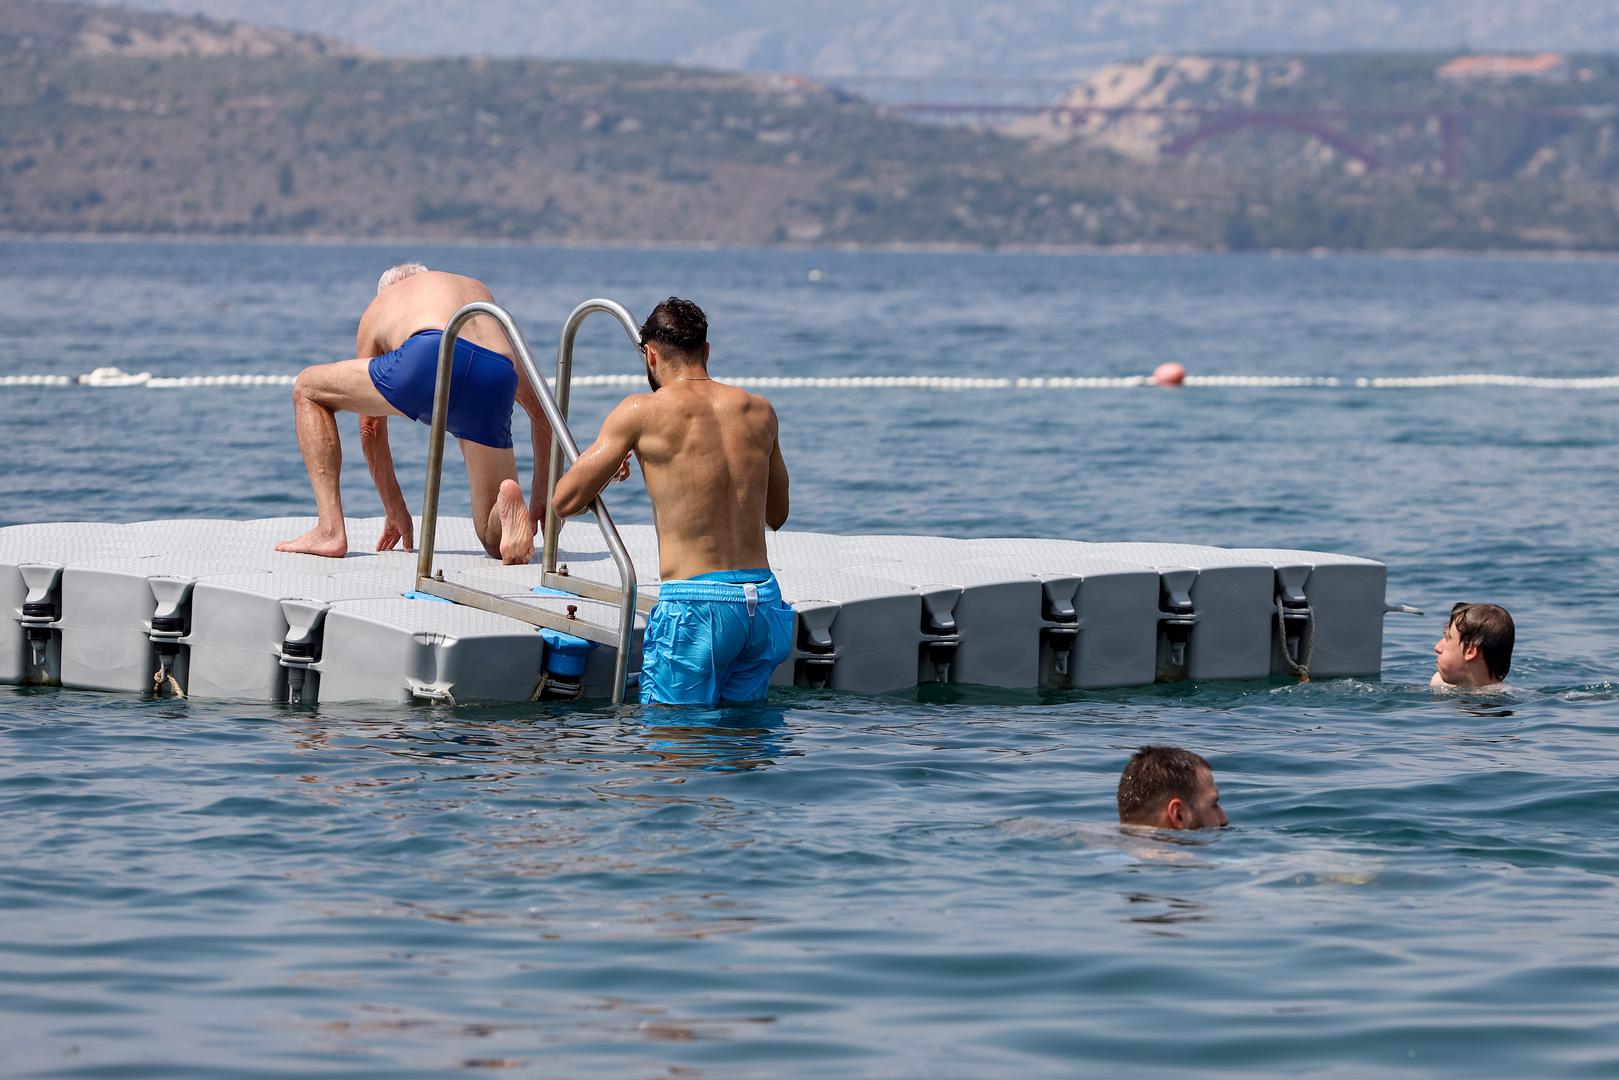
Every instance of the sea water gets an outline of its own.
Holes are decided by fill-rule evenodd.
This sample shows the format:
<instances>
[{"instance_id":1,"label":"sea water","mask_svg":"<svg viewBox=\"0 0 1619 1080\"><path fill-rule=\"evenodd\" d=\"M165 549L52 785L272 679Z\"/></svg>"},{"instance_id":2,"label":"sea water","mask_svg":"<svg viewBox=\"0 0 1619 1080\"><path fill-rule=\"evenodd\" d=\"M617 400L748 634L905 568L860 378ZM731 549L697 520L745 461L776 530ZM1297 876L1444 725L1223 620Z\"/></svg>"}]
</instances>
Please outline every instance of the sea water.
<instances>
[{"instance_id":1,"label":"sea water","mask_svg":"<svg viewBox=\"0 0 1619 1080\"><path fill-rule=\"evenodd\" d=\"M159 374L284 373L353 354L353 327L383 267L409 257L486 279L547 365L562 318L578 300L605 294L642 315L667 294L693 297L710 312L714 375L1137 375L1171 359L1195 373L1337 376L1340 387L1065 390L776 389L796 529L1183 542L1328 549L1385 560L1391 598L1429 613L1389 616L1381 679L1188 684L1060 695L950 687L876 697L784 690L761 708L659 715L601 705L281 708L0 687L0 1074L9 1077L427 1077L485 1070L544 1076L1613 1075L1619 1072L1619 781L1615 781L1619 393L1476 387L1377 391L1354 379L1467 371L1554 376L1612 375L1619 324L1619 263L1467 259L1056 256L8 242L0 245L0 374L79 374L104 365ZM0 388L0 522L311 514L285 387L169 389ZM1133 748L1150 742L1190 746L1212 761L1232 828L1169 839L1122 836L1112 824L1116 777ZM1507 691L1489 696L1431 693L1432 647L1455 600L1502 602L1516 615L1519 642ZM579 373L637 372L639 359L603 319L580 335ZM419 510L426 432L396 420L392 442L406 494ZM350 418L344 418L348 512L378 513ZM623 391L576 388L577 433L585 439ZM622 521L650 520L637 478L608 495ZM444 512L466 513L465 487L450 474Z\"/></svg>"}]
</instances>

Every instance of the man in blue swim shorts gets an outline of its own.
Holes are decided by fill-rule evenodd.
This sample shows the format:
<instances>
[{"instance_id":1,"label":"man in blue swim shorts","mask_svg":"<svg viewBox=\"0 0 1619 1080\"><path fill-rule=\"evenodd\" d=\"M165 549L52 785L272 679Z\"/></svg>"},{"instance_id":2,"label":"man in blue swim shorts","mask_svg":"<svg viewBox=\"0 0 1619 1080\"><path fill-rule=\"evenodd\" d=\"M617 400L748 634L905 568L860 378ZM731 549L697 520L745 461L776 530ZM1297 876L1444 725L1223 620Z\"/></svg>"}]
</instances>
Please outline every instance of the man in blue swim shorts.
<instances>
[{"instance_id":1,"label":"man in blue swim shorts","mask_svg":"<svg viewBox=\"0 0 1619 1080\"><path fill-rule=\"evenodd\" d=\"M388 440L387 417L400 415L430 425L442 329L467 302L494 300L486 286L473 278L430 270L418 263L403 263L383 272L375 298L362 315L356 338L357 359L310 366L296 377L293 398L298 440L315 495L319 524L301 537L277 544L278 550L341 558L348 548L339 484L341 449L335 414L340 410L360 413L360 443L387 519L376 549L413 548L413 521L395 473ZM518 375L504 334L492 318L477 317L465 326L457 343L451 375L448 431L458 438L467 467L475 529L487 553L507 563L527 563L533 556L533 535L540 519L552 434L533 389ZM534 450L533 505L526 507L518 481L510 426L514 400L527 411Z\"/></svg>"},{"instance_id":2,"label":"man in blue swim shorts","mask_svg":"<svg viewBox=\"0 0 1619 1080\"><path fill-rule=\"evenodd\" d=\"M753 701L765 698L772 673L789 655L794 617L769 569L764 530L781 528L789 511L788 475L779 444L777 415L766 398L712 380L708 373L707 317L695 303L672 297L657 306L641 329L641 347L652 393L629 396L607 416L596 439L558 483L553 510L567 517L584 511L632 451L639 461L653 508L658 538L661 582L658 599L645 628L640 701L647 704L704 704Z\"/></svg>"}]
</instances>

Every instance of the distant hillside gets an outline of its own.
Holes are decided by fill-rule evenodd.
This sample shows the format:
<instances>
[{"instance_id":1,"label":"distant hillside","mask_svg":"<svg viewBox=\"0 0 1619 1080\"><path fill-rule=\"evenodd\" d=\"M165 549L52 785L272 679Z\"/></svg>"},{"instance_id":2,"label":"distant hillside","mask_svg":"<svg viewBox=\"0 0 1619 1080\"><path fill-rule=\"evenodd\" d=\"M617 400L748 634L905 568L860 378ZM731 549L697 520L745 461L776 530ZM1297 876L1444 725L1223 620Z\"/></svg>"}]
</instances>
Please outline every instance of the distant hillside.
<instances>
[{"instance_id":1,"label":"distant hillside","mask_svg":"<svg viewBox=\"0 0 1619 1080\"><path fill-rule=\"evenodd\" d=\"M186 18L144 14L126 9L105 9L74 3L54 3L41 0L0 0L0 56L13 57L32 55L51 56L151 58L218 56L304 58L359 54L358 48L309 34L198 17Z\"/></svg>"},{"instance_id":2,"label":"distant hillside","mask_svg":"<svg viewBox=\"0 0 1619 1080\"><path fill-rule=\"evenodd\" d=\"M0 45L0 188L0 230L301 235L467 237L623 242L934 242L976 244L1123 238L1107 211L1124 183L1099 164L1085 173L1091 187L1077 188L1071 166L1084 155L1035 153L1003 137L917 125L840 93L794 81L642 65L525 61L368 59L302 40L265 55L220 56L212 43L237 38L240 28L182 19L117 28L119 15L27 0L0 0L0 23L33 27ZM159 61L137 54L51 47L74 37L88 18L100 37L171 40L183 33L199 33L210 45ZM1127 229L1145 239L1172 240L1170 212L1147 207Z\"/></svg>"},{"instance_id":3,"label":"distant hillside","mask_svg":"<svg viewBox=\"0 0 1619 1080\"><path fill-rule=\"evenodd\" d=\"M1455 247L1619 249L1619 202L1596 171L1555 180L1521 169L1504 182L1458 184L1419 170L1388 169L1361 176L1330 155L1325 168L1288 173L1230 154L1141 161L1090 140L1031 139L915 122L844 93L798 80L648 65L527 60L378 59L333 42L232 24L74 7L48 0L0 0L0 232L101 233L480 239L596 243L1273 247ZM1290 131L1292 155L1314 144Z\"/></svg>"},{"instance_id":4,"label":"distant hillside","mask_svg":"<svg viewBox=\"0 0 1619 1080\"><path fill-rule=\"evenodd\" d=\"M770 0L614 0L545 0L292 0L128 0L134 7L258 21L342 38L394 55L480 54L627 59L809 74L1063 76L1092 70L1108 62L1163 52L1306 52L1360 50L1557 49L1591 51L1619 50L1619 7L1607 0L1027 0L824 0L810 5Z\"/></svg>"},{"instance_id":5,"label":"distant hillside","mask_svg":"<svg viewBox=\"0 0 1619 1080\"><path fill-rule=\"evenodd\" d=\"M1148 163L1183 151L1195 161L1248 172L1319 174L1369 168L1425 176L1496 180L1549 179L1578 182L1619 180L1619 57L1569 53L1472 55L1405 53L1289 56L1158 56L1106 65L1064 98L1062 104L1078 112L1024 120L1007 129L1026 136L1105 148ZM1255 117L1253 126L1240 127L1241 113ZM1233 128L1204 139L1219 126Z\"/></svg>"}]
</instances>

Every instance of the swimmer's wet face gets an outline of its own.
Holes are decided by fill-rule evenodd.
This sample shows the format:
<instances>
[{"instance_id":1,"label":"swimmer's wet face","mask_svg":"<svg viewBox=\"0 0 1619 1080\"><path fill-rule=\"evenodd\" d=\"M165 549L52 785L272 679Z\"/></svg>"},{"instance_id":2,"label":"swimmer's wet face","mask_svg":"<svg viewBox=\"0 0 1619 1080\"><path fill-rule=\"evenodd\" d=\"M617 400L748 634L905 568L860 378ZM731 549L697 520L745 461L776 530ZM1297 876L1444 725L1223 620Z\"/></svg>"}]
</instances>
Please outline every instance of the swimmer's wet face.
<instances>
[{"instance_id":1,"label":"swimmer's wet face","mask_svg":"<svg viewBox=\"0 0 1619 1080\"><path fill-rule=\"evenodd\" d=\"M1435 646L1436 660L1436 676L1442 682L1449 685L1462 685L1468 674L1469 662L1477 658L1478 652L1476 646L1470 648L1463 643L1454 621L1450 621Z\"/></svg>"},{"instance_id":2,"label":"swimmer's wet face","mask_svg":"<svg viewBox=\"0 0 1619 1080\"><path fill-rule=\"evenodd\" d=\"M1121 776L1117 797L1120 823L1178 830L1228 826L1228 819L1220 804L1220 795L1210 767L1202 757L1190 751L1168 746L1145 746L1133 756Z\"/></svg>"},{"instance_id":3,"label":"swimmer's wet face","mask_svg":"<svg viewBox=\"0 0 1619 1080\"><path fill-rule=\"evenodd\" d=\"M1453 608L1444 632L1435 645L1436 671L1432 684L1471 687L1491 685L1503 681L1509 672L1515 636L1515 626L1509 613L1498 605L1458 603Z\"/></svg>"},{"instance_id":4,"label":"swimmer's wet face","mask_svg":"<svg viewBox=\"0 0 1619 1080\"><path fill-rule=\"evenodd\" d=\"M1182 804L1182 824L1170 827L1186 829L1217 828L1228 827L1229 821L1220 803L1220 794L1210 769L1205 767L1198 771L1198 785L1193 797Z\"/></svg>"}]
</instances>

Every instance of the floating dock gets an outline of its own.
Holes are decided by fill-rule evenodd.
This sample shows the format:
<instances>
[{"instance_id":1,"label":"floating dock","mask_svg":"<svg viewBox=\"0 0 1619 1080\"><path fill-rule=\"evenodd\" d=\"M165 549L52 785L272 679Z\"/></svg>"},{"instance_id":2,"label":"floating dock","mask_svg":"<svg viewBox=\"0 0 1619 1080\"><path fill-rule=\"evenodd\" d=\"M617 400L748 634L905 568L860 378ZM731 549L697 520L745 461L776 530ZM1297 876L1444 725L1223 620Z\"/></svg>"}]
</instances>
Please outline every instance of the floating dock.
<instances>
[{"instance_id":1,"label":"floating dock","mask_svg":"<svg viewBox=\"0 0 1619 1080\"><path fill-rule=\"evenodd\" d=\"M347 559L278 553L273 544L311 529L313 518L243 521L183 519L122 524L54 523L0 527L0 682L201 698L301 703L356 701L521 701L609 696L615 679L615 650L586 641L620 624L620 606L547 588L541 565L504 567L484 554L467 518L438 518L434 577L545 610L582 630L578 637L418 592L415 554L373 552L383 519L350 520ZM934 681L1011 688L1101 688L1180 680L1369 676L1380 673L1387 569L1373 560L1317 552L1156 544L780 532L769 537L770 562L796 615L793 653L775 672L774 683L864 693L901 691ZM568 522L558 538L558 572L581 582L615 585L621 580L601 533L590 522ZM628 669L639 668L639 630L657 589L657 546L651 525L618 528L641 585Z\"/></svg>"}]
</instances>

